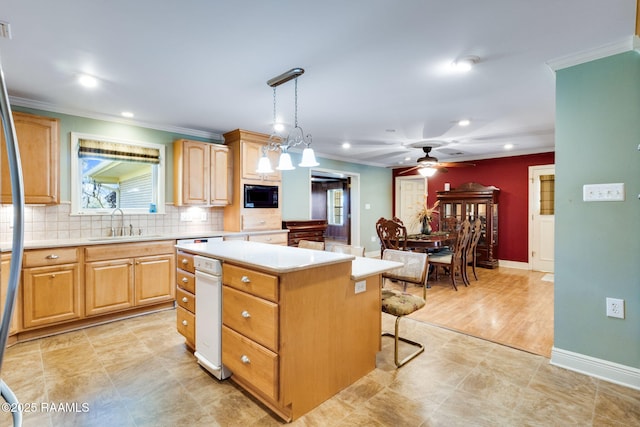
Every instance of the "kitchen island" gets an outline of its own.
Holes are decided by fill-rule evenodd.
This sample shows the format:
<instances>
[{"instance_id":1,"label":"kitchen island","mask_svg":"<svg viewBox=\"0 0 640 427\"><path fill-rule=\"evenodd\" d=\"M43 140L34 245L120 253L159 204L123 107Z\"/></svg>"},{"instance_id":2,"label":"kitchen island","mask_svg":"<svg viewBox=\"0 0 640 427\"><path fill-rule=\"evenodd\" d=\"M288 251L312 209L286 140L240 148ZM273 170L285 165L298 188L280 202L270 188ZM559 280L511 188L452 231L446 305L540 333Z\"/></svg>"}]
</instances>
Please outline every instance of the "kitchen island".
<instances>
[{"instance_id":1,"label":"kitchen island","mask_svg":"<svg viewBox=\"0 0 640 427\"><path fill-rule=\"evenodd\" d=\"M286 421L298 418L359 379L375 368L376 354L380 349L380 273L401 264L335 253L241 241L226 241L177 245L178 252L222 260L222 362L233 374L230 378Z\"/></svg>"}]
</instances>

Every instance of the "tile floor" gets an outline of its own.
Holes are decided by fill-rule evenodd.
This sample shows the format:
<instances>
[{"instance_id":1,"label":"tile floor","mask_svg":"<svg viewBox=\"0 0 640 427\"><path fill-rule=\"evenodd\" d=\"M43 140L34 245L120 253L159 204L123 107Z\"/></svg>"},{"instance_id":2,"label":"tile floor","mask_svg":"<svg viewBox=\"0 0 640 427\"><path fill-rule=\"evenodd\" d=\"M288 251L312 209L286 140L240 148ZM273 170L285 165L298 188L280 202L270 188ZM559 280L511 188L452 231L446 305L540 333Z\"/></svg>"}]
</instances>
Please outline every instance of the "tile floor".
<instances>
[{"instance_id":1,"label":"tile floor","mask_svg":"<svg viewBox=\"0 0 640 427\"><path fill-rule=\"evenodd\" d=\"M410 319L403 319L402 333L427 344L424 353L399 370L394 368L392 341L385 339L374 371L292 424L298 426L640 426L640 392L551 366L547 358L496 344ZM229 381L219 382L202 370L184 346L182 337L175 332L175 310L161 312L16 345L7 350L1 375L23 404L34 404L39 411L24 413L24 426L275 426L283 423ZM43 403L54 408L70 404L71 411L42 411ZM0 412L0 426L10 426L12 420L7 412ZM392 331L393 318L383 315L383 329Z\"/></svg>"}]
</instances>

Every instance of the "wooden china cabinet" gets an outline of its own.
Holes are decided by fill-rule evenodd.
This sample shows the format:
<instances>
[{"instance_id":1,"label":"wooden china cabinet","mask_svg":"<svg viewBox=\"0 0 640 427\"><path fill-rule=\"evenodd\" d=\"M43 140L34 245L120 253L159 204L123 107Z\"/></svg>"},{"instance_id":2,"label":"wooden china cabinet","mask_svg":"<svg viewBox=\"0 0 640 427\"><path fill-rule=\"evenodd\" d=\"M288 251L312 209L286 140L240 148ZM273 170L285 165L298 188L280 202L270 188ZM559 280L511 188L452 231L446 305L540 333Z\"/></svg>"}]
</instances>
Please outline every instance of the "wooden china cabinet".
<instances>
[{"instance_id":1,"label":"wooden china cabinet","mask_svg":"<svg viewBox=\"0 0 640 427\"><path fill-rule=\"evenodd\" d=\"M482 222L482 233L477 246L477 265L487 268L494 268L498 266L497 252L498 248L498 198L500 190L493 186L484 186L477 183L469 182L461 185L457 188L446 191L437 191L437 198L440 203L440 222L449 217L456 217L460 223L466 219L473 221L479 217Z\"/></svg>"}]
</instances>

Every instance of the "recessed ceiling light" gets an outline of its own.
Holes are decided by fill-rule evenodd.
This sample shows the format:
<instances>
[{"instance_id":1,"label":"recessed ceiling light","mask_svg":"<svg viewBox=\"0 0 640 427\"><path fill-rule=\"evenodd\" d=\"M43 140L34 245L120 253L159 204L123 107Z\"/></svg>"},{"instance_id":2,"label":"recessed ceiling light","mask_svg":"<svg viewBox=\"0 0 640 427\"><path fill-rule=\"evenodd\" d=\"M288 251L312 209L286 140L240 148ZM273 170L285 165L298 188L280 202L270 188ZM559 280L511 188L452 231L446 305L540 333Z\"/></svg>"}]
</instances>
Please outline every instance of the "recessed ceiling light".
<instances>
[{"instance_id":1,"label":"recessed ceiling light","mask_svg":"<svg viewBox=\"0 0 640 427\"><path fill-rule=\"evenodd\" d=\"M463 119L458 121L458 125L464 127L469 125L470 124L470 120L468 119Z\"/></svg>"},{"instance_id":2,"label":"recessed ceiling light","mask_svg":"<svg viewBox=\"0 0 640 427\"><path fill-rule=\"evenodd\" d=\"M83 74L78 77L78 81L82 86L90 88L96 87L98 83L98 81L95 77L85 74Z\"/></svg>"},{"instance_id":3,"label":"recessed ceiling light","mask_svg":"<svg viewBox=\"0 0 640 427\"><path fill-rule=\"evenodd\" d=\"M410 161L411 159L411 157L406 157L405 156L404 161Z\"/></svg>"},{"instance_id":4,"label":"recessed ceiling light","mask_svg":"<svg viewBox=\"0 0 640 427\"><path fill-rule=\"evenodd\" d=\"M396 129L385 129L385 132L392 133L396 132Z\"/></svg>"},{"instance_id":5,"label":"recessed ceiling light","mask_svg":"<svg viewBox=\"0 0 640 427\"><path fill-rule=\"evenodd\" d=\"M503 146L503 147L505 150L509 150L513 148L514 146L514 144L508 143Z\"/></svg>"},{"instance_id":6,"label":"recessed ceiling light","mask_svg":"<svg viewBox=\"0 0 640 427\"><path fill-rule=\"evenodd\" d=\"M342 148L345 149L349 149L351 146L352 145L348 142L344 142L343 144L342 142Z\"/></svg>"},{"instance_id":7,"label":"recessed ceiling light","mask_svg":"<svg viewBox=\"0 0 640 427\"><path fill-rule=\"evenodd\" d=\"M123 111L121 114L123 117L128 118L133 118L134 116L135 115L131 112L127 111Z\"/></svg>"},{"instance_id":8,"label":"recessed ceiling light","mask_svg":"<svg viewBox=\"0 0 640 427\"><path fill-rule=\"evenodd\" d=\"M451 65L452 69L456 71L463 72L467 72L471 70L475 64L479 61L479 57L475 56L464 56L454 61Z\"/></svg>"}]
</instances>

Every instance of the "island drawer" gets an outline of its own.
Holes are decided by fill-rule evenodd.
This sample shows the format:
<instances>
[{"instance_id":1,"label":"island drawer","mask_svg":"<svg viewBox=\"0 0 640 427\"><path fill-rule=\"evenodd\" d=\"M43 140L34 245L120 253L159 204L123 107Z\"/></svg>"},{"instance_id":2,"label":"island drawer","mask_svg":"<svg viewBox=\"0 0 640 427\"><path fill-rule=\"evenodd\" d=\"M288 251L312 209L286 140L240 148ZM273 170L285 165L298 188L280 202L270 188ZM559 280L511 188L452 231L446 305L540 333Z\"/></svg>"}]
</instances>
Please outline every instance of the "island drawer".
<instances>
[{"instance_id":1,"label":"island drawer","mask_svg":"<svg viewBox=\"0 0 640 427\"><path fill-rule=\"evenodd\" d=\"M240 290L269 300L274 302L278 302L278 277L270 274L260 272L226 263L223 263L223 282L227 285Z\"/></svg>"},{"instance_id":2,"label":"island drawer","mask_svg":"<svg viewBox=\"0 0 640 427\"><path fill-rule=\"evenodd\" d=\"M189 253L181 252L176 252L176 266L180 269L187 271L191 273L195 273L194 260L194 255Z\"/></svg>"},{"instance_id":3,"label":"island drawer","mask_svg":"<svg viewBox=\"0 0 640 427\"><path fill-rule=\"evenodd\" d=\"M177 285L181 288L185 289L195 295L195 275L177 268L176 275Z\"/></svg>"},{"instance_id":4,"label":"island drawer","mask_svg":"<svg viewBox=\"0 0 640 427\"><path fill-rule=\"evenodd\" d=\"M176 299L179 306L187 310L192 313L195 313L195 296L191 293L185 291L179 287L177 287L176 292Z\"/></svg>"},{"instance_id":5,"label":"island drawer","mask_svg":"<svg viewBox=\"0 0 640 427\"><path fill-rule=\"evenodd\" d=\"M238 376L272 399L278 401L278 355L227 327L223 325L222 332L222 363L231 370L234 376Z\"/></svg>"},{"instance_id":6,"label":"island drawer","mask_svg":"<svg viewBox=\"0 0 640 427\"><path fill-rule=\"evenodd\" d=\"M278 232L280 233L259 234L253 235L249 235L249 241L264 243L283 245L287 244L287 232Z\"/></svg>"},{"instance_id":7,"label":"island drawer","mask_svg":"<svg viewBox=\"0 0 640 427\"><path fill-rule=\"evenodd\" d=\"M78 262L78 252L76 248L54 248L50 249L28 250L24 252L23 268L33 267L66 264Z\"/></svg>"},{"instance_id":8,"label":"island drawer","mask_svg":"<svg viewBox=\"0 0 640 427\"><path fill-rule=\"evenodd\" d=\"M224 324L242 334L275 352L278 352L278 305L274 303L237 290L227 286L223 286L223 306L222 319Z\"/></svg>"},{"instance_id":9,"label":"island drawer","mask_svg":"<svg viewBox=\"0 0 640 427\"><path fill-rule=\"evenodd\" d=\"M178 332L184 336L187 342L195 343L195 315L190 312L179 306L176 310L176 320L177 328Z\"/></svg>"}]
</instances>

